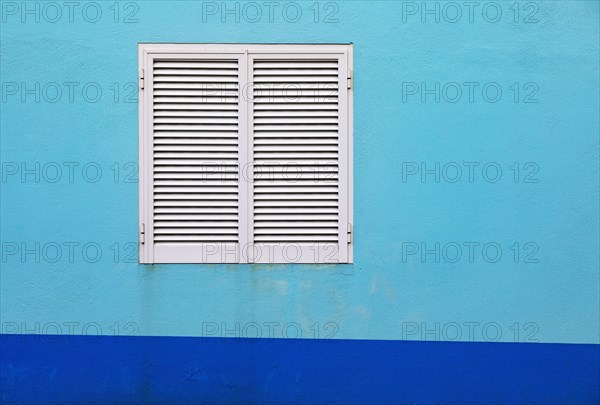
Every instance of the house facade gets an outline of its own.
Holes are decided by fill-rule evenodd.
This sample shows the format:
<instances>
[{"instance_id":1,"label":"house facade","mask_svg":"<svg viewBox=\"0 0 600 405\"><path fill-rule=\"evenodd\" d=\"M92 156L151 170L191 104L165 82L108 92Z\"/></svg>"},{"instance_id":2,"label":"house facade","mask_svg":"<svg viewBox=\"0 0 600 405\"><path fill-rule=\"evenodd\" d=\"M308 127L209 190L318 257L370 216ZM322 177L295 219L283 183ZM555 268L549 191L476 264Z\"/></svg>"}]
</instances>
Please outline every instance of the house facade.
<instances>
[{"instance_id":1,"label":"house facade","mask_svg":"<svg viewBox=\"0 0 600 405\"><path fill-rule=\"evenodd\" d=\"M296 403L385 404L398 403L449 403L590 404L599 402L599 330L599 4L593 1L487 2L406 1L224 2L163 1L81 2L2 1L1 42L1 334L1 403ZM344 136L351 141L351 202L343 206L352 219L342 246L352 245L344 260L324 260L324 250L314 262L298 260L292 243L283 260L195 260L183 264L174 253L164 262L141 260L140 189L139 99L152 79L140 74L139 46L145 44L260 44L341 44L353 50L352 65L340 71L350 88L351 122Z\"/></svg>"}]
</instances>

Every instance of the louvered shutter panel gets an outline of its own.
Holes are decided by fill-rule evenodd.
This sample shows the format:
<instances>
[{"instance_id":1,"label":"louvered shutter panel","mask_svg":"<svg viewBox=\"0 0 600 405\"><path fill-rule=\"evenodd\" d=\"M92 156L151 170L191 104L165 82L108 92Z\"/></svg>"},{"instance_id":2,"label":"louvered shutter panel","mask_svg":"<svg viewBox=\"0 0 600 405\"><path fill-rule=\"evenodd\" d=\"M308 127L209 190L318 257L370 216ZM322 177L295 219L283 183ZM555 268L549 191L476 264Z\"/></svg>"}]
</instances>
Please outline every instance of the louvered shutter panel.
<instances>
[{"instance_id":1,"label":"louvered shutter panel","mask_svg":"<svg viewBox=\"0 0 600 405\"><path fill-rule=\"evenodd\" d=\"M139 143L139 179L140 263L352 263L351 235L352 209L352 93L349 76L352 58L352 45L140 44Z\"/></svg>"},{"instance_id":2,"label":"louvered shutter panel","mask_svg":"<svg viewBox=\"0 0 600 405\"><path fill-rule=\"evenodd\" d=\"M252 198L252 240L255 246L253 262L298 263L336 263L348 261L348 137L348 112L347 59L339 55L313 54L299 54L277 55L251 55L251 75L253 82L253 96L251 108L251 122L254 171Z\"/></svg>"},{"instance_id":3,"label":"louvered shutter panel","mask_svg":"<svg viewBox=\"0 0 600 405\"><path fill-rule=\"evenodd\" d=\"M238 176L241 125L243 110L238 94L242 75L239 56L205 55L176 57L165 55L153 57L146 65L149 71L145 73L148 108L146 120L152 138L148 140L146 160L151 167L146 190L152 197L147 206L144 241L145 259L152 263L176 263L239 262L239 214L240 198Z\"/></svg>"}]
</instances>

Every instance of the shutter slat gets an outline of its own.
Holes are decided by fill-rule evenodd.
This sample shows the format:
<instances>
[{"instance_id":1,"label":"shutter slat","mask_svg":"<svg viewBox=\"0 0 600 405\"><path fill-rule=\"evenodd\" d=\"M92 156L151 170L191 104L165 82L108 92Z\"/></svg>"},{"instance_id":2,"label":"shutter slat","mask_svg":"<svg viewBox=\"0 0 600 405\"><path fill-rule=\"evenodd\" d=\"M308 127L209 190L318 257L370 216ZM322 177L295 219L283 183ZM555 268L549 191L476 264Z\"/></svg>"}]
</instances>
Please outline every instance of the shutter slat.
<instances>
[{"instance_id":1,"label":"shutter slat","mask_svg":"<svg viewBox=\"0 0 600 405\"><path fill-rule=\"evenodd\" d=\"M154 211L155 215L159 215L164 214L181 216L183 218L192 215L237 215L238 211L237 207L233 206L229 207L205 207L195 206L191 207L155 207Z\"/></svg>"},{"instance_id":2,"label":"shutter slat","mask_svg":"<svg viewBox=\"0 0 600 405\"><path fill-rule=\"evenodd\" d=\"M174 138L159 138L155 139L155 146L154 150L164 150L160 148L164 148L173 145L186 145L189 147L195 147L198 145L237 145L237 138L215 138L217 137L209 138L198 137L192 138Z\"/></svg>"},{"instance_id":3,"label":"shutter slat","mask_svg":"<svg viewBox=\"0 0 600 405\"><path fill-rule=\"evenodd\" d=\"M155 165L194 165L203 164L202 159L208 162L212 161L213 163L217 160L227 159L232 160L237 160L237 153L225 152L214 152L206 151L208 152L190 153L181 153L177 154L173 153L163 153L161 152L155 153Z\"/></svg>"},{"instance_id":4,"label":"shutter slat","mask_svg":"<svg viewBox=\"0 0 600 405\"><path fill-rule=\"evenodd\" d=\"M224 200L235 200L237 197L237 187L182 187L178 188L176 187L167 186L163 187L156 187L154 194L154 199L157 200L218 200L220 195ZM177 189L178 193L172 191Z\"/></svg>"},{"instance_id":5,"label":"shutter slat","mask_svg":"<svg viewBox=\"0 0 600 405\"><path fill-rule=\"evenodd\" d=\"M318 103L284 102L278 103L274 101L270 103L260 103L260 100L254 107L255 114L264 114L264 112L268 112L273 113L277 111L294 111L298 110L307 111L314 111L317 113L321 111L330 110L337 111L338 108L336 100L328 103Z\"/></svg>"},{"instance_id":6,"label":"shutter slat","mask_svg":"<svg viewBox=\"0 0 600 405\"><path fill-rule=\"evenodd\" d=\"M302 110L298 109L298 110L287 111L283 110L272 110L262 111L264 110L255 111L254 114L255 119L262 118L288 117L309 117L313 118L318 117L333 117L338 118L337 110L330 111L328 110L324 111L312 110Z\"/></svg>"},{"instance_id":7,"label":"shutter slat","mask_svg":"<svg viewBox=\"0 0 600 405\"><path fill-rule=\"evenodd\" d=\"M286 98L288 102L294 102L297 98L302 97L314 98L316 100L331 97L333 101L337 95L337 90L324 88L318 89L305 87L271 88L268 87L263 89L257 89L256 87L253 93L254 100L267 100L271 97L281 97ZM232 93L221 92L223 94L216 92L207 94L212 95L218 94L219 95L228 96Z\"/></svg>"},{"instance_id":8,"label":"shutter slat","mask_svg":"<svg viewBox=\"0 0 600 405\"><path fill-rule=\"evenodd\" d=\"M320 227L303 227L296 224L291 224L287 228L279 227L255 227L255 235L258 236L263 235L272 236L279 235L283 236L302 235L337 235L338 232L337 227L337 222L333 222L332 224L327 224Z\"/></svg>"},{"instance_id":9,"label":"shutter slat","mask_svg":"<svg viewBox=\"0 0 600 405\"><path fill-rule=\"evenodd\" d=\"M189 68L214 69L221 69L225 68L230 69L234 71L234 74L237 70L237 61L228 60L218 61L214 60L208 61L193 61L171 60L156 60L153 65L155 69L160 68L185 69Z\"/></svg>"},{"instance_id":10,"label":"shutter slat","mask_svg":"<svg viewBox=\"0 0 600 405\"><path fill-rule=\"evenodd\" d=\"M182 194L190 193L213 194L228 193L237 194L237 188L236 184L231 186L217 187L211 187L209 186L205 187L189 186L185 187L169 186L155 186L154 193L184 193Z\"/></svg>"},{"instance_id":11,"label":"shutter slat","mask_svg":"<svg viewBox=\"0 0 600 405\"><path fill-rule=\"evenodd\" d=\"M224 228L222 227L237 228L237 217L234 217L233 220L216 221L217 218L207 218L211 220L182 220L179 218L173 221L165 220L157 220L155 223L155 228L175 228L179 227L186 228Z\"/></svg>"},{"instance_id":12,"label":"shutter slat","mask_svg":"<svg viewBox=\"0 0 600 405\"><path fill-rule=\"evenodd\" d=\"M278 181L282 181L290 183L290 185L294 185L298 182L303 181L317 182L318 181L322 182L331 181L337 181L337 173L288 173L284 172L276 173L261 173L255 172L254 176L255 180Z\"/></svg>"},{"instance_id":13,"label":"shutter slat","mask_svg":"<svg viewBox=\"0 0 600 405\"><path fill-rule=\"evenodd\" d=\"M154 124L154 131L182 131L215 132L217 131L234 133L237 134L237 125L235 124L224 125L208 124L194 124Z\"/></svg>"},{"instance_id":14,"label":"shutter slat","mask_svg":"<svg viewBox=\"0 0 600 405\"><path fill-rule=\"evenodd\" d=\"M229 207L238 207L237 200L228 200L224 199L221 201L212 201L207 199L194 201L195 200L185 200L181 199L167 200L156 200L155 198L154 205L156 207L187 207L191 208L196 207L212 207L216 208Z\"/></svg>"},{"instance_id":15,"label":"shutter slat","mask_svg":"<svg viewBox=\"0 0 600 405\"><path fill-rule=\"evenodd\" d=\"M238 83L230 82L224 82L213 85L212 83L198 82L159 82L154 84L154 88L158 91L191 91L198 90L200 91L209 90L213 91L218 90L225 91L223 90L233 91L239 88Z\"/></svg>"},{"instance_id":16,"label":"shutter slat","mask_svg":"<svg viewBox=\"0 0 600 405\"><path fill-rule=\"evenodd\" d=\"M154 105L181 103L182 104L192 105L198 107L203 107L207 109L214 104L223 103L224 107L233 106L237 106L238 101L237 97L229 96L210 97L202 96L158 96L154 98Z\"/></svg>"},{"instance_id":17,"label":"shutter slat","mask_svg":"<svg viewBox=\"0 0 600 405\"><path fill-rule=\"evenodd\" d=\"M292 228L304 229L317 228L317 229L322 228L333 228L337 231L337 218L333 218L333 220L328 221L318 220L308 221L304 220L290 221L292 220L272 221L268 221L263 219L258 223L254 225L257 229L263 229Z\"/></svg>"},{"instance_id":18,"label":"shutter slat","mask_svg":"<svg viewBox=\"0 0 600 405\"><path fill-rule=\"evenodd\" d=\"M168 242L172 243L183 242L192 242L215 243L223 243L227 242L234 243L238 243L237 232L227 235L219 235L215 234L201 235L170 234L166 235L162 234L155 235L154 240L156 242Z\"/></svg>"},{"instance_id":19,"label":"shutter slat","mask_svg":"<svg viewBox=\"0 0 600 405\"><path fill-rule=\"evenodd\" d=\"M338 168L335 164L330 162L329 165L309 165L311 164L300 165L299 162L285 165L278 162L272 163L269 161L265 160L265 162L255 166L253 170L255 174L265 176L272 173L274 174L279 173L289 173L290 175L301 174L307 175L316 174L334 174L338 172Z\"/></svg>"},{"instance_id":20,"label":"shutter slat","mask_svg":"<svg viewBox=\"0 0 600 405\"><path fill-rule=\"evenodd\" d=\"M154 134L155 138L175 137L188 138L232 138L237 140L238 136L236 131L175 131L160 131L156 130Z\"/></svg>"},{"instance_id":21,"label":"shutter slat","mask_svg":"<svg viewBox=\"0 0 600 405\"><path fill-rule=\"evenodd\" d=\"M237 145L230 145L218 143L210 145L204 144L189 145L180 143L181 144L158 144L154 147L155 155L153 156L157 157L157 154L161 152L175 152L179 153L186 152L217 151L237 152Z\"/></svg>"},{"instance_id":22,"label":"shutter slat","mask_svg":"<svg viewBox=\"0 0 600 405\"><path fill-rule=\"evenodd\" d=\"M267 59L261 59L256 61L255 59L253 69L270 68L298 68L303 67L312 69L319 68L336 68L338 65L337 61L323 60L314 59L306 60L299 59L295 60L279 60L275 59L271 60Z\"/></svg>"},{"instance_id":23,"label":"shutter slat","mask_svg":"<svg viewBox=\"0 0 600 405\"><path fill-rule=\"evenodd\" d=\"M333 243L338 241L337 231L335 235L321 235L317 234L297 235L277 235L273 234L267 235L255 235L254 239L256 243L292 243L296 242L319 243Z\"/></svg>"},{"instance_id":24,"label":"shutter slat","mask_svg":"<svg viewBox=\"0 0 600 405\"><path fill-rule=\"evenodd\" d=\"M320 158L323 159L328 159L330 160L337 159L337 153L320 153L314 153L290 152L286 151L284 152L269 153L265 152L256 152L254 155L256 160L268 160L289 159L293 159L298 160L303 159L312 161Z\"/></svg>"},{"instance_id":25,"label":"shutter slat","mask_svg":"<svg viewBox=\"0 0 600 405\"><path fill-rule=\"evenodd\" d=\"M337 131L257 131L255 128L255 132L261 136L254 140L262 140L266 138L291 138L298 139L321 138L326 138L337 139Z\"/></svg>"},{"instance_id":26,"label":"shutter slat","mask_svg":"<svg viewBox=\"0 0 600 405\"><path fill-rule=\"evenodd\" d=\"M265 83L274 84L287 83L285 84L293 83L297 84L304 83L337 83L338 79L336 74L329 74L325 73L322 75L315 76L293 75L283 75L261 76L254 76L254 83Z\"/></svg>"},{"instance_id":27,"label":"shutter slat","mask_svg":"<svg viewBox=\"0 0 600 405\"><path fill-rule=\"evenodd\" d=\"M203 170L189 171L184 171L173 167L170 171L154 172L156 185L160 185L164 181L182 181L180 182L193 181L197 182L200 181L207 184L218 185L237 181L237 171L234 169L226 171L221 171L213 170L209 171Z\"/></svg>"},{"instance_id":28,"label":"shutter slat","mask_svg":"<svg viewBox=\"0 0 600 405\"><path fill-rule=\"evenodd\" d=\"M155 66L154 73L156 78L165 75L176 75L177 77L186 76L229 76L235 78L237 83L238 72L237 74L237 68L233 69L220 69L215 66L214 68L197 68L189 69L184 66L179 66L175 68L168 68L160 66Z\"/></svg>"},{"instance_id":29,"label":"shutter slat","mask_svg":"<svg viewBox=\"0 0 600 405\"><path fill-rule=\"evenodd\" d=\"M184 82L195 83L205 83L216 87L222 83L234 83L238 82L237 76L221 75L207 76L177 75L163 75L155 73L154 82L159 83L171 82L176 83Z\"/></svg>"},{"instance_id":30,"label":"shutter slat","mask_svg":"<svg viewBox=\"0 0 600 405\"><path fill-rule=\"evenodd\" d=\"M272 214L260 214L255 217L255 226L261 226L262 223L267 224L271 221L295 222L300 221L307 223L310 221L338 221L338 217L336 214L314 213L307 214L297 213L276 213Z\"/></svg>"},{"instance_id":31,"label":"shutter slat","mask_svg":"<svg viewBox=\"0 0 600 405\"><path fill-rule=\"evenodd\" d=\"M291 138L293 139L283 137L279 138L273 139L256 139L254 142L255 145L265 145L269 144L284 145L290 144L291 145L308 145L329 144L333 144L337 145L338 141L336 137L322 138Z\"/></svg>"},{"instance_id":32,"label":"shutter slat","mask_svg":"<svg viewBox=\"0 0 600 405\"><path fill-rule=\"evenodd\" d=\"M226 166L237 166L236 154L234 153L224 151L222 152L212 152L214 153L208 152L201 152L195 153L191 152L187 153L171 154L173 156L163 156L155 157L154 162L155 166L154 171L169 171L163 166L173 166L179 170L183 169L187 169L195 171L199 170L203 170L207 171L211 168L220 168ZM155 152L155 156L161 153L170 153L168 152Z\"/></svg>"},{"instance_id":33,"label":"shutter slat","mask_svg":"<svg viewBox=\"0 0 600 405\"><path fill-rule=\"evenodd\" d=\"M289 200L281 200L276 198L269 200L255 200L255 207L288 207L293 208L300 207L304 208L325 207L337 207L338 205L337 200L305 200L301 201Z\"/></svg>"},{"instance_id":34,"label":"shutter slat","mask_svg":"<svg viewBox=\"0 0 600 405\"><path fill-rule=\"evenodd\" d=\"M237 214L220 213L200 214L186 214L180 213L178 214L156 214L155 217L156 223L164 223L172 221L176 222L178 221L183 224L192 223L200 221L228 221L232 223L232 224L238 220Z\"/></svg>"},{"instance_id":35,"label":"shutter slat","mask_svg":"<svg viewBox=\"0 0 600 405\"><path fill-rule=\"evenodd\" d=\"M154 186L179 186L183 187L206 186L204 185L213 186L219 186L223 184L229 184L229 179L232 182L237 182L237 173L208 173L203 176L198 176L198 179L185 180L180 175L173 176L173 179L166 180L164 176L154 181Z\"/></svg>"},{"instance_id":36,"label":"shutter slat","mask_svg":"<svg viewBox=\"0 0 600 405\"><path fill-rule=\"evenodd\" d=\"M274 207L265 208L267 207L259 207L254 210L255 214L279 214L283 213L288 214L337 214L338 211L336 207Z\"/></svg>"},{"instance_id":37,"label":"shutter slat","mask_svg":"<svg viewBox=\"0 0 600 405\"><path fill-rule=\"evenodd\" d=\"M272 68L268 69L254 68L254 75L255 79L263 76L267 76L271 77L276 76L293 76L305 78L305 76L328 76L337 77L337 66L332 66L331 68L327 68L313 69L310 68L298 69L293 68L277 69Z\"/></svg>"},{"instance_id":38,"label":"shutter slat","mask_svg":"<svg viewBox=\"0 0 600 405\"><path fill-rule=\"evenodd\" d=\"M313 201L317 197L313 194L301 193L280 194L270 193L257 193L255 195L255 199L258 203L261 200L271 201L276 200L280 202L287 200L300 200ZM326 194L321 193L317 195L320 200L338 200L338 196L336 193Z\"/></svg>"},{"instance_id":39,"label":"shutter slat","mask_svg":"<svg viewBox=\"0 0 600 405\"><path fill-rule=\"evenodd\" d=\"M195 104L176 103L160 102L155 102L154 105L154 111L171 110L187 110L210 111L232 111L237 113L237 103L209 103L211 102Z\"/></svg>"},{"instance_id":40,"label":"shutter slat","mask_svg":"<svg viewBox=\"0 0 600 405\"><path fill-rule=\"evenodd\" d=\"M329 104L337 106L337 96L332 96L316 97L313 95L299 95L297 96L288 95L284 96L275 96L257 97L254 101L255 104L269 104L273 103L278 104L296 105L313 104L317 105L324 104Z\"/></svg>"},{"instance_id":41,"label":"shutter slat","mask_svg":"<svg viewBox=\"0 0 600 405\"><path fill-rule=\"evenodd\" d=\"M157 117L153 120L155 124L231 124L237 126L238 118L236 117L225 116L203 117L189 117L177 116L175 117Z\"/></svg>"},{"instance_id":42,"label":"shutter slat","mask_svg":"<svg viewBox=\"0 0 600 405\"><path fill-rule=\"evenodd\" d=\"M313 131L337 131L337 123L329 124L330 125L324 124L311 125L301 124L296 124L293 122L288 122L286 123L282 122L276 125L272 124L263 124L259 123L255 125L256 131L300 131L308 132Z\"/></svg>"},{"instance_id":43,"label":"shutter slat","mask_svg":"<svg viewBox=\"0 0 600 405\"><path fill-rule=\"evenodd\" d=\"M296 144L289 142L284 143L286 144L277 144L276 141L271 139L268 144L255 144L254 152L304 152L302 151L311 152L337 152L338 148L337 143L329 145L325 144L312 144L306 143L300 144Z\"/></svg>"},{"instance_id":44,"label":"shutter slat","mask_svg":"<svg viewBox=\"0 0 600 405\"><path fill-rule=\"evenodd\" d=\"M306 116L300 117L255 117L254 121L255 125L266 124L277 124L281 125L298 124L332 124L337 125L338 121L337 117L326 117L312 116L308 113Z\"/></svg>"},{"instance_id":45,"label":"shutter slat","mask_svg":"<svg viewBox=\"0 0 600 405\"><path fill-rule=\"evenodd\" d=\"M197 97L206 102L217 101L221 98L227 99L228 98L237 98L237 88L229 89L218 88L212 89L209 88L205 89L192 90L188 89L178 89L168 88L170 89L157 90L155 95L162 97Z\"/></svg>"},{"instance_id":46,"label":"shutter slat","mask_svg":"<svg viewBox=\"0 0 600 405\"><path fill-rule=\"evenodd\" d=\"M222 117L227 118L232 117L237 118L237 111L233 110L209 111L211 110L197 110L193 111L187 110L183 111L179 110L161 110L155 109L154 113L154 117L194 117L211 117L209 118Z\"/></svg>"},{"instance_id":47,"label":"shutter slat","mask_svg":"<svg viewBox=\"0 0 600 405\"><path fill-rule=\"evenodd\" d=\"M227 172L237 173L237 169L236 162L232 162L232 166L228 166L223 163L215 166L214 161L211 163L190 165L183 163L179 166L171 165L155 167L154 171L157 179L162 177L160 176L167 176L168 173L188 173L191 178L202 175L208 176L208 175L216 173L229 173ZM180 178L185 178L184 174L181 174Z\"/></svg>"},{"instance_id":48,"label":"shutter slat","mask_svg":"<svg viewBox=\"0 0 600 405\"><path fill-rule=\"evenodd\" d=\"M209 227L205 226L193 227L157 227L155 224L155 235L170 235L187 236L191 234L200 235L214 236L223 235L228 235L237 236L237 226L226 227L226 226Z\"/></svg>"}]
</instances>

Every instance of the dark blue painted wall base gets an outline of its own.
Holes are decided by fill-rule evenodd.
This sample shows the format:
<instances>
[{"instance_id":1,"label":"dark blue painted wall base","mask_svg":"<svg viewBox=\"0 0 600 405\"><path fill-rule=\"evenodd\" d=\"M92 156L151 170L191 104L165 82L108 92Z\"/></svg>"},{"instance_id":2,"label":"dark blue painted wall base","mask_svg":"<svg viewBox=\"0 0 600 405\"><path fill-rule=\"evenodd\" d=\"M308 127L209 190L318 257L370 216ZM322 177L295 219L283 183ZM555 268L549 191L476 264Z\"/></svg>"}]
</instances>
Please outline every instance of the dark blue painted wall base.
<instances>
[{"instance_id":1,"label":"dark blue painted wall base","mask_svg":"<svg viewBox=\"0 0 600 405\"><path fill-rule=\"evenodd\" d=\"M600 404L600 345L482 343L348 340L241 339L162 337L55 336L41 335L1 335L1 392L2 403L133 403L174 404L225 403L287 403L394 404L403 403Z\"/></svg>"}]
</instances>

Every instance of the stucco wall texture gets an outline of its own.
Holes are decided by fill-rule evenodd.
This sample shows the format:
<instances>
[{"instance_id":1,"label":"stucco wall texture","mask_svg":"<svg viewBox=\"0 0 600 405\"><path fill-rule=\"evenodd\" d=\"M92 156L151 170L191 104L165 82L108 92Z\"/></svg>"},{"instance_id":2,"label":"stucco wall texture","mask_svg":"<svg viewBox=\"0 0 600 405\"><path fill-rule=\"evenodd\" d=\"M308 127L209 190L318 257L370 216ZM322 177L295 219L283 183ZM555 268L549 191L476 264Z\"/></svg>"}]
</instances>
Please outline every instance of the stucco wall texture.
<instances>
[{"instance_id":1,"label":"stucco wall texture","mask_svg":"<svg viewBox=\"0 0 600 405\"><path fill-rule=\"evenodd\" d=\"M109 335L286 337L355 339L589 343L599 342L599 2L593 1L479 2L475 5L461 2L219 2L163 1L46 3L1 1L1 161L1 302L2 333L95 334ZM240 43L354 43L354 265L137 265L137 44L141 42Z\"/></svg>"}]
</instances>

